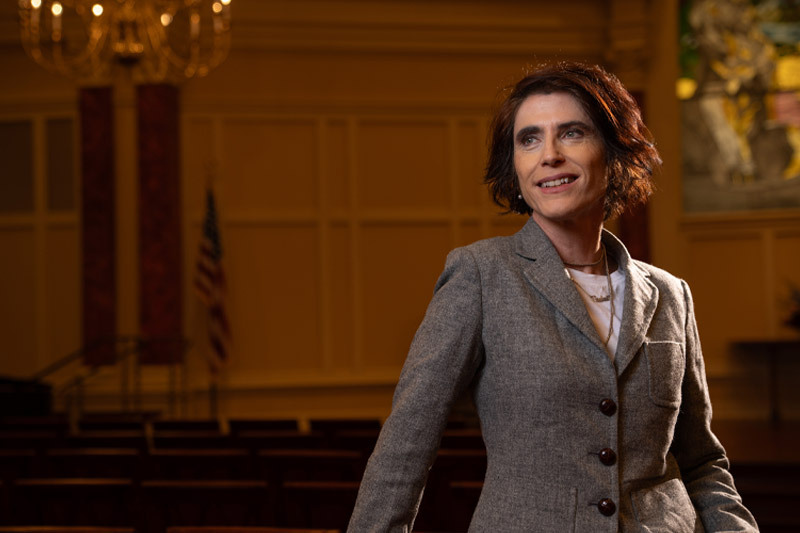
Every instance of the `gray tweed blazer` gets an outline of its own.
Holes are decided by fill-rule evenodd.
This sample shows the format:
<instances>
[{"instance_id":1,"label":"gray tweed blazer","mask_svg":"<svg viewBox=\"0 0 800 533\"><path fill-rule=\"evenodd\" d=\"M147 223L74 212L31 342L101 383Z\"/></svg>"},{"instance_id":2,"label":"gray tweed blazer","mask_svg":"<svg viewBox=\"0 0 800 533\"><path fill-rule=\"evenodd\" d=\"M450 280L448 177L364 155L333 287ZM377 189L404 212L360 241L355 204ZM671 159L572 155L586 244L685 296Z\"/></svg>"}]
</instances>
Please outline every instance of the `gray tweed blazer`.
<instances>
[{"instance_id":1,"label":"gray tweed blazer","mask_svg":"<svg viewBox=\"0 0 800 533\"><path fill-rule=\"evenodd\" d=\"M486 446L488 463L483 489L471 522L470 532L682 532L759 531L734 486L724 449L710 429L711 410L690 292L686 283L657 268L632 259L622 244L607 231L602 239L626 276L623 320L615 359L612 363L576 289L568 279L555 248L532 218L516 235L480 241L451 251L424 319L415 336L393 397L393 406L365 472L348 532L411 532L421 495L452 405L464 390L471 386Z\"/></svg>"}]
</instances>

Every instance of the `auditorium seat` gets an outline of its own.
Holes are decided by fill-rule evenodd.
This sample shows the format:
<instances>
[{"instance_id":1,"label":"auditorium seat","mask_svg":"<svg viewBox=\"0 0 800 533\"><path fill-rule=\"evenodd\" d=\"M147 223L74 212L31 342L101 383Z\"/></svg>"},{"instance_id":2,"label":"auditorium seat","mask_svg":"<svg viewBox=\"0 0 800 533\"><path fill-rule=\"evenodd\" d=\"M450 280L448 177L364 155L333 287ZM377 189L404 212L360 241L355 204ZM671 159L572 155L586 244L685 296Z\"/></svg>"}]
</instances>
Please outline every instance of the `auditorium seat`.
<instances>
[{"instance_id":1,"label":"auditorium seat","mask_svg":"<svg viewBox=\"0 0 800 533\"><path fill-rule=\"evenodd\" d=\"M266 482L257 480L143 480L140 486L143 507L146 511L141 514L137 530L143 533L163 533L170 526L254 526L274 523L275 504Z\"/></svg>"},{"instance_id":2,"label":"auditorium seat","mask_svg":"<svg viewBox=\"0 0 800 533\"><path fill-rule=\"evenodd\" d=\"M0 449L0 481L9 481L21 477L29 477L34 475L35 470L38 457L36 453L33 449Z\"/></svg>"},{"instance_id":3,"label":"auditorium seat","mask_svg":"<svg viewBox=\"0 0 800 533\"><path fill-rule=\"evenodd\" d=\"M247 450L222 448L214 449L176 448L172 449L154 449L143 458L143 477L153 479L241 479L254 478L257 474L251 453Z\"/></svg>"},{"instance_id":4,"label":"auditorium seat","mask_svg":"<svg viewBox=\"0 0 800 533\"><path fill-rule=\"evenodd\" d=\"M328 439L330 448L345 449L357 450L367 455L371 454L377 442L380 433L380 429L348 429L337 431Z\"/></svg>"},{"instance_id":5,"label":"auditorium seat","mask_svg":"<svg viewBox=\"0 0 800 533\"><path fill-rule=\"evenodd\" d=\"M4 480L0 479L0 525L6 524L11 515L11 511L9 497L8 482Z\"/></svg>"},{"instance_id":6,"label":"auditorium seat","mask_svg":"<svg viewBox=\"0 0 800 533\"><path fill-rule=\"evenodd\" d=\"M266 449L258 451L257 460L263 478L275 483L286 481L311 480L322 481L360 481L366 462L366 458L362 453L352 450L318 449L303 450L299 449Z\"/></svg>"},{"instance_id":7,"label":"auditorium seat","mask_svg":"<svg viewBox=\"0 0 800 533\"><path fill-rule=\"evenodd\" d=\"M211 526L189 527L179 527L168 527L166 533L340 533L339 529L303 529L279 527L229 527Z\"/></svg>"},{"instance_id":8,"label":"auditorium seat","mask_svg":"<svg viewBox=\"0 0 800 533\"><path fill-rule=\"evenodd\" d=\"M15 480L9 484L10 516L5 524L12 525L48 525L52 524L78 526L113 526L132 527L135 508L135 489L132 480L111 478L25 478Z\"/></svg>"},{"instance_id":9,"label":"auditorium seat","mask_svg":"<svg viewBox=\"0 0 800 533\"><path fill-rule=\"evenodd\" d=\"M437 457L431 469L417 518L417 526L421 529L436 531L466 531L475 505L471 500L471 493L465 494L464 490L454 490L454 483L482 483L485 475L487 457L485 450L463 449L443 449L438 450Z\"/></svg>"},{"instance_id":10,"label":"auditorium seat","mask_svg":"<svg viewBox=\"0 0 800 533\"><path fill-rule=\"evenodd\" d=\"M56 431L43 429L42 430L30 429L19 430L17 429L0 430L0 449L27 449L39 451L63 442L63 437L61 433Z\"/></svg>"},{"instance_id":11,"label":"auditorium seat","mask_svg":"<svg viewBox=\"0 0 800 533\"><path fill-rule=\"evenodd\" d=\"M37 472L39 477L74 477L97 478L138 478L141 468L141 452L134 448L57 448L48 449L43 452Z\"/></svg>"},{"instance_id":12,"label":"auditorium seat","mask_svg":"<svg viewBox=\"0 0 800 533\"><path fill-rule=\"evenodd\" d=\"M149 448L149 443L146 432L142 430L118 429L97 429L82 431L65 437L63 442L63 447L92 449L103 448L121 448L136 449L140 451L145 451Z\"/></svg>"},{"instance_id":13,"label":"auditorium seat","mask_svg":"<svg viewBox=\"0 0 800 533\"><path fill-rule=\"evenodd\" d=\"M244 431L298 431L299 427L296 419L232 419L227 422L230 435L237 435Z\"/></svg>"},{"instance_id":14,"label":"auditorium seat","mask_svg":"<svg viewBox=\"0 0 800 533\"><path fill-rule=\"evenodd\" d=\"M381 426L380 420L376 419L352 419L347 418L343 419L310 419L309 426L312 431L320 431L329 434L345 430L380 430Z\"/></svg>"},{"instance_id":15,"label":"auditorium seat","mask_svg":"<svg viewBox=\"0 0 800 533\"><path fill-rule=\"evenodd\" d=\"M54 414L37 416L6 416L0 417L0 430L7 431L47 431L62 435L68 433L70 428L69 423L69 419L65 413L55 413Z\"/></svg>"},{"instance_id":16,"label":"auditorium seat","mask_svg":"<svg viewBox=\"0 0 800 533\"><path fill-rule=\"evenodd\" d=\"M755 517L762 533L795 533L800 531L800 516L797 511L800 500L800 485L797 480L800 475L800 465L793 463L761 463L757 462L747 463L732 463L731 469L737 488L745 504Z\"/></svg>"},{"instance_id":17,"label":"auditorium seat","mask_svg":"<svg viewBox=\"0 0 800 533\"><path fill-rule=\"evenodd\" d=\"M355 481L287 481L282 484L282 493L280 523L289 527L322 528L346 530L357 497L359 482Z\"/></svg>"},{"instance_id":18,"label":"auditorium seat","mask_svg":"<svg viewBox=\"0 0 800 533\"><path fill-rule=\"evenodd\" d=\"M152 411L120 412L89 412L82 415L78 423L78 431L109 430L121 430L144 431L148 423L158 417L158 412Z\"/></svg>"},{"instance_id":19,"label":"auditorium seat","mask_svg":"<svg viewBox=\"0 0 800 533\"><path fill-rule=\"evenodd\" d=\"M321 448L326 445L326 437L320 432L305 432L294 430L243 430L230 438L231 446L248 449L255 452L261 449L312 449Z\"/></svg>"},{"instance_id":20,"label":"auditorium seat","mask_svg":"<svg viewBox=\"0 0 800 533\"><path fill-rule=\"evenodd\" d=\"M164 419L160 420L152 420L151 425L154 432L167 431L196 432L203 434L214 433L222 433L219 420L213 419L191 419L187 420L179 419L173 419L169 420Z\"/></svg>"},{"instance_id":21,"label":"auditorium seat","mask_svg":"<svg viewBox=\"0 0 800 533\"><path fill-rule=\"evenodd\" d=\"M0 533L136 533L135 529L127 527L102 527L80 526L0 526Z\"/></svg>"}]
</instances>

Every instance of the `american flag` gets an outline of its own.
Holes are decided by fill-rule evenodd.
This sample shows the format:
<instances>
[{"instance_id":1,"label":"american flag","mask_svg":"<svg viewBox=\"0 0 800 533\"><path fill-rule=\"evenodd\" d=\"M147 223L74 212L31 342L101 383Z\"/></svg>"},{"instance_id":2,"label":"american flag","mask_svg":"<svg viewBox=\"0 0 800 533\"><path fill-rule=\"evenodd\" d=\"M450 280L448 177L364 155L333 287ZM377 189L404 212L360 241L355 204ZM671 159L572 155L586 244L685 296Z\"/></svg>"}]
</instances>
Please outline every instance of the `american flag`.
<instances>
[{"instance_id":1,"label":"american flag","mask_svg":"<svg viewBox=\"0 0 800 533\"><path fill-rule=\"evenodd\" d=\"M226 286L224 272L221 261L222 251L218 228L216 207L213 191L209 188L207 192L206 211L196 267L194 285L199 297L208 310L208 331L210 348L209 361L212 372L216 374L229 356L230 330L224 306L224 298Z\"/></svg>"}]
</instances>

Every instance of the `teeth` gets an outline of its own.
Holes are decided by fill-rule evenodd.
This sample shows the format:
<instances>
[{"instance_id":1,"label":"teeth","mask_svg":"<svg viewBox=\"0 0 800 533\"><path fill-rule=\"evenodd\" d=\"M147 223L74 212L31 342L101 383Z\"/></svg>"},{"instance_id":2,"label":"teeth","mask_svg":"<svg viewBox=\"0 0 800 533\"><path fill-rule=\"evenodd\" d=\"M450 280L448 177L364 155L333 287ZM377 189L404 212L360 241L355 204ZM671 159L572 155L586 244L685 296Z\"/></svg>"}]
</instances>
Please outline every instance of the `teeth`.
<instances>
[{"instance_id":1,"label":"teeth","mask_svg":"<svg viewBox=\"0 0 800 533\"><path fill-rule=\"evenodd\" d=\"M546 188L554 187L571 182L573 179L569 177L566 177L559 179L542 183L539 187Z\"/></svg>"}]
</instances>

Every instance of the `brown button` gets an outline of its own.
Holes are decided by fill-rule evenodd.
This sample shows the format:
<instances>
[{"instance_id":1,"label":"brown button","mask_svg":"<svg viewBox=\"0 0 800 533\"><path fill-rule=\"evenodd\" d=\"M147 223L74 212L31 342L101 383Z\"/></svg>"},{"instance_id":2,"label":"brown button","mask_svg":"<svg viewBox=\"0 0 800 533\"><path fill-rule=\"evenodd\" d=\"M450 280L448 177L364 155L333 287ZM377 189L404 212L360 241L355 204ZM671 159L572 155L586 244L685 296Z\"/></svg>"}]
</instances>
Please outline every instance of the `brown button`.
<instances>
[{"instance_id":1,"label":"brown button","mask_svg":"<svg viewBox=\"0 0 800 533\"><path fill-rule=\"evenodd\" d=\"M617 457L615 452L609 448L605 448L599 451L599 458L602 464L608 466L615 465Z\"/></svg>"},{"instance_id":2,"label":"brown button","mask_svg":"<svg viewBox=\"0 0 800 533\"><path fill-rule=\"evenodd\" d=\"M616 403L611 399L606 398L601 401L599 405L599 408L602 413L608 416L612 416L616 413L617 407Z\"/></svg>"},{"instance_id":3,"label":"brown button","mask_svg":"<svg viewBox=\"0 0 800 533\"><path fill-rule=\"evenodd\" d=\"M616 510L616 506L614 502L609 498L605 498L600 500L597 505L599 512L605 516L610 516L614 514Z\"/></svg>"}]
</instances>

